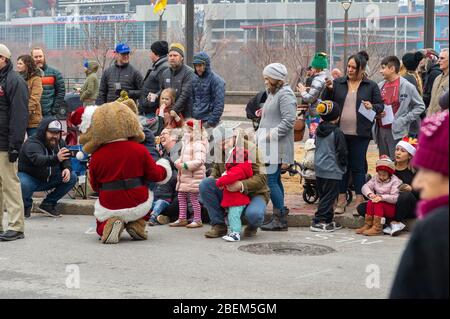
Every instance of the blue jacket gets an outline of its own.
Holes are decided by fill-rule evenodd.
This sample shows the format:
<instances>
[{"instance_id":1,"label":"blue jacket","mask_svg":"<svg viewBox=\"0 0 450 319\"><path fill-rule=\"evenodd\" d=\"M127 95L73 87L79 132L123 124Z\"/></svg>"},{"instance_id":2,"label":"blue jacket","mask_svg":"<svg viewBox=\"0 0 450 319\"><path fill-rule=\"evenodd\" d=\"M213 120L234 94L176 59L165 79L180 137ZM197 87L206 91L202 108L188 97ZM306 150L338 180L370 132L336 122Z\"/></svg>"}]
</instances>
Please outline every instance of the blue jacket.
<instances>
[{"instance_id":1,"label":"blue jacket","mask_svg":"<svg viewBox=\"0 0 450 319\"><path fill-rule=\"evenodd\" d=\"M193 77L192 85L193 107L193 117L198 120L201 120L211 126L216 126L219 122L224 110L225 90L225 81L218 75L211 70L210 59L206 53L202 52L194 56L194 63L202 61L207 66L205 71L200 77L196 72L196 76Z\"/></svg>"}]
</instances>

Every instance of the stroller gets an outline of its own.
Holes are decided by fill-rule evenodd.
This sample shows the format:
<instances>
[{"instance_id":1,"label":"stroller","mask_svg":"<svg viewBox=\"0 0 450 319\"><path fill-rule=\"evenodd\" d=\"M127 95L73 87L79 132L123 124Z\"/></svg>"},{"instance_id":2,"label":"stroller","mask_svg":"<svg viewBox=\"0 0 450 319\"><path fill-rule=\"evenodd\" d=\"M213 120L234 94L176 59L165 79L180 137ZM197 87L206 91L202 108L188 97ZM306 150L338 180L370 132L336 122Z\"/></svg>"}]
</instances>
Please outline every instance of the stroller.
<instances>
[{"instance_id":1,"label":"stroller","mask_svg":"<svg viewBox=\"0 0 450 319\"><path fill-rule=\"evenodd\" d=\"M292 176L298 174L301 176L300 183L304 182L303 183L303 191L302 196L304 201L309 204L314 204L319 199L319 195L317 189L316 182L316 178L314 168L315 140L313 139L308 139L305 143L305 155L304 159L300 162L294 161L294 164L286 170ZM347 205L351 203L353 199L353 188L351 180L347 189L346 195Z\"/></svg>"},{"instance_id":2,"label":"stroller","mask_svg":"<svg viewBox=\"0 0 450 319\"><path fill-rule=\"evenodd\" d=\"M82 145L78 144L80 145L67 146L71 153L71 159L70 157L71 162L72 170L77 176L77 181L71 192L70 191L68 195L74 200L77 196L84 198L82 199L87 199L87 186L88 182L87 178L88 162L89 159L87 154L82 151ZM83 157L80 161L76 156L78 152L82 152Z\"/></svg>"}]
</instances>

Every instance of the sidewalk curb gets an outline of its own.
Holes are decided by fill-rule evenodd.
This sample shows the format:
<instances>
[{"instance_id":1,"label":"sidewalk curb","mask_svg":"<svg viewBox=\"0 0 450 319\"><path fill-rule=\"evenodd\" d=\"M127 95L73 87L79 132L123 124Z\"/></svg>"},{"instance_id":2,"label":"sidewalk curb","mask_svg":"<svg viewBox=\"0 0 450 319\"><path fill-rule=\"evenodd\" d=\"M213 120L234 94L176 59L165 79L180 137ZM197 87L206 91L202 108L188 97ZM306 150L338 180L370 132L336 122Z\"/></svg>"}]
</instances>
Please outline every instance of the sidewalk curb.
<instances>
[{"instance_id":1,"label":"sidewalk curb","mask_svg":"<svg viewBox=\"0 0 450 319\"><path fill-rule=\"evenodd\" d=\"M92 199L84 200L61 199L58 204L58 209L62 215L72 215L93 216L94 212L94 206L95 200ZM293 214L288 216L288 227L310 227L313 216L312 214ZM339 223L345 228L354 229L361 227L364 223L364 219L360 217L355 218L349 214L343 214L345 215L336 216L335 221ZM36 207L42 202L42 198L33 198L33 207L32 211L36 213ZM265 215L265 221L269 220L272 214L267 212Z\"/></svg>"}]
</instances>

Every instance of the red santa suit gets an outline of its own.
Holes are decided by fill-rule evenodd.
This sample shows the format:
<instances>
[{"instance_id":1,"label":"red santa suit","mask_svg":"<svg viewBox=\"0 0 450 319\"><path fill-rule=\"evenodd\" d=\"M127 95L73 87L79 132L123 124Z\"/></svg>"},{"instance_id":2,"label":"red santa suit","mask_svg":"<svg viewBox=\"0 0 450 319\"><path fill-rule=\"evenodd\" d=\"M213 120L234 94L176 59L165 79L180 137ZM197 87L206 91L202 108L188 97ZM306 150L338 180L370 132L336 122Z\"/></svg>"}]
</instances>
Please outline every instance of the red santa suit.
<instances>
[{"instance_id":1,"label":"red santa suit","mask_svg":"<svg viewBox=\"0 0 450 319\"><path fill-rule=\"evenodd\" d=\"M102 184L117 181L121 181L136 178L141 178L145 181L156 181L162 184L168 181L167 171L165 167L167 163L158 161L158 166L144 146L133 141L117 141L104 145L92 154L89 169L90 182L93 190L99 193L99 198L95 205L95 215L97 219L97 232L101 237L103 233L103 228L108 218L115 217L120 217L125 223L137 220L143 217L150 211L153 200L153 196L146 184L130 189L112 190L101 190Z\"/></svg>"},{"instance_id":2,"label":"red santa suit","mask_svg":"<svg viewBox=\"0 0 450 319\"><path fill-rule=\"evenodd\" d=\"M221 204L224 208L236 206L244 206L250 204L250 197L240 192L231 192L227 190L226 186L235 183L235 182L245 180L253 176L252 165L248 157L248 151L241 147L235 147L232 151L230 157L225 165L226 171L216 182L216 187L224 188L223 193L223 198Z\"/></svg>"}]
</instances>

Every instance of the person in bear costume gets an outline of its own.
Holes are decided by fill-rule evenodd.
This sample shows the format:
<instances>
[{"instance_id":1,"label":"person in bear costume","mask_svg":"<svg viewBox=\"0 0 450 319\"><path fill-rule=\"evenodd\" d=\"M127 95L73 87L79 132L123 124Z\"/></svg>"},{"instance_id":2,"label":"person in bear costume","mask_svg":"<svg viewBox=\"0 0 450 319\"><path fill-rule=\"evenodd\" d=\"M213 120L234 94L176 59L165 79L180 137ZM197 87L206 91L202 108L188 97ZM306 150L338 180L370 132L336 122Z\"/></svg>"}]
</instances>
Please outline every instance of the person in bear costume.
<instances>
[{"instance_id":1,"label":"person in bear costume","mask_svg":"<svg viewBox=\"0 0 450 319\"><path fill-rule=\"evenodd\" d=\"M83 151L91 156L89 168L89 180L93 190L99 193L99 197L95 204L95 210L94 214L97 220L97 232L103 244L115 244L119 242L121 234L125 229L134 240L147 240L146 224L144 218L152 207L153 195L147 186L147 182L166 183L172 175L171 166L167 160L161 159L155 162L145 147L140 143L144 141L145 135L136 115L132 110L132 105L115 101L98 106L87 106L81 117L80 132L80 142L83 146Z\"/></svg>"}]
</instances>

